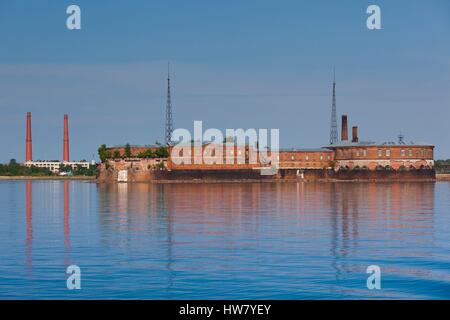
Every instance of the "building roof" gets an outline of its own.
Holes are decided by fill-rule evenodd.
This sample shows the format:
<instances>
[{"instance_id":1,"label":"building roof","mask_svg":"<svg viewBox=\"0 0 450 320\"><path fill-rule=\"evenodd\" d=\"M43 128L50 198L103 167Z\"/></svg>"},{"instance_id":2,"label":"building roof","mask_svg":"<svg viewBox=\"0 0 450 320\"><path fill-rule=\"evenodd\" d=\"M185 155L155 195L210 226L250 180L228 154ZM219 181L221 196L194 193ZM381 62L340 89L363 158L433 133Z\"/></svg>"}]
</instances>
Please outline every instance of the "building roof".
<instances>
[{"instance_id":1,"label":"building roof","mask_svg":"<svg viewBox=\"0 0 450 320\"><path fill-rule=\"evenodd\" d=\"M155 145L130 145L130 148L158 148L165 145L159 145L153 144ZM124 148L127 146L125 145L116 145L112 146L108 146L106 147L107 149L120 148Z\"/></svg>"},{"instance_id":2,"label":"building roof","mask_svg":"<svg viewBox=\"0 0 450 320\"><path fill-rule=\"evenodd\" d=\"M340 141L336 143L331 145L326 146L326 148L352 147L374 147L372 146L379 147L393 146L396 147L421 146L434 147L433 145L425 143L416 143L412 141L408 142L404 142L402 143L391 141L380 142L370 141L361 141L357 142L347 141Z\"/></svg>"},{"instance_id":3,"label":"building roof","mask_svg":"<svg viewBox=\"0 0 450 320\"><path fill-rule=\"evenodd\" d=\"M280 148L279 151L282 152L331 152L331 150L325 147L320 147L322 148Z\"/></svg>"}]
</instances>

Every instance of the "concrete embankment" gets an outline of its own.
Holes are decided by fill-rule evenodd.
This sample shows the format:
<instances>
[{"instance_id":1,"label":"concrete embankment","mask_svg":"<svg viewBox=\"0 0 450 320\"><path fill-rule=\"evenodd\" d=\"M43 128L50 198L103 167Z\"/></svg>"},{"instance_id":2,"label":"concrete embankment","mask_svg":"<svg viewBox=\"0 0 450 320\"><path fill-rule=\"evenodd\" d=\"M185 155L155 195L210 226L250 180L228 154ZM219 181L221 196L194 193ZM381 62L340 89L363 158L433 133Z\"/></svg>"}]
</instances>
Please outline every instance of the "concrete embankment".
<instances>
[{"instance_id":1,"label":"concrete embankment","mask_svg":"<svg viewBox=\"0 0 450 320\"><path fill-rule=\"evenodd\" d=\"M439 181L450 181L450 174L446 174L438 173L436 175L436 180Z\"/></svg>"},{"instance_id":2,"label":"concrete embankment","mask_svg":"<svg viewBox=\"0 0 450 320\"><path fill-rule=\"evenodd\" d=\"M172 171L160 170L142 170L142 168L128 168L125 173L126 179L122 180L128 182L176 183L191 182L207 183L208 182L248 182L293 181L401 181L436 181L435 172L432 170L423 170L399 172L400 171L341 171L337 172L328 169L314 170L281 169L273 175L262 175L259 170L244 169L242 170L176 170ZM111 168L104 170L100 170L97 182L102 183L114 183L118 181L118 171Z\"/></svg>"}]
</instances>

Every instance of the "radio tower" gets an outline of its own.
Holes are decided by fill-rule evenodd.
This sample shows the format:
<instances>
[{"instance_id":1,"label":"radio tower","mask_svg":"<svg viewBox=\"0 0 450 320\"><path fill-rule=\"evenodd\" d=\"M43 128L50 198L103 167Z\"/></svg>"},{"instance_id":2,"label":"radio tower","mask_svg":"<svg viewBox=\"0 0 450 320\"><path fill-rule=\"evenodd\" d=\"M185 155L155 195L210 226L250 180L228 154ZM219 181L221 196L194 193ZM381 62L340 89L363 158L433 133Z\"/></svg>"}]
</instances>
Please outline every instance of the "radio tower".
<instances>
[{"instance_id":1,"label":"radio tower","mask_svg":"<svg viewBox=\"0 0 450 320\"><path fill-rule=\"evenodd\" d=\"M171 101L170 84L170 65L168 62L168 72L167 85L168 83L167 92L166 112L165 133L165 141L167 145L171 144L171 140L173 129L172 107Z\"/></svg>"},{"instance_id":2,"label":"radio tower","mask_svg":"<svg viewBox=\"0 0 450 320\"><path fill-rule=\"evenodd\" d=\"M332 112L331 116L330 135L330 145L334 144L338 142L338 130L337 125L336 104L336 100L335 89L336 85L335 80L335 72L333 72L333 83L332 104Z\"/></svg>"}]
</instances>

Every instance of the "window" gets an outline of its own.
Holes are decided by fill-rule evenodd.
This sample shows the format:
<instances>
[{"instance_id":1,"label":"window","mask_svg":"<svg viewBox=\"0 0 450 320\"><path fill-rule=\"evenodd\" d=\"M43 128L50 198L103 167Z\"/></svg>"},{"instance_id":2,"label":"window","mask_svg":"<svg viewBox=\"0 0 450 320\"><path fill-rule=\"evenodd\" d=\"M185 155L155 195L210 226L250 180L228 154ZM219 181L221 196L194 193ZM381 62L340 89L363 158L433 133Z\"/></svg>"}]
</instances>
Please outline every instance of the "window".
<instances>
[{"instance_id":1,"label":"window","mask_svg":"<svg viewBox=\"0 0 450 320\"><path fill-rule=\"evenodd\" d=\"M411 157L412 155L412 151L410 148L408 151L408 156Z\"/></svg>"},{"instance_id":2,"label":"window","mask_svg":"<svg viewBox=\"0 0 450 320\"><path fill-rule=\"evenodd\" d=\"M359 157L360 157L360 150L358 150L360 149L356 150L356 156Z\"/></svg>"},{"instance_id":3,"label":"window","mask_svg":"<svg viewBox=\"0 0 450 320\"><path fill-rule=\"evenodd\" d=\"M380 148L378 151L378 157L382 157L382 151Z\"/></svg>"},{"instance_id":4,"label":"window","mask_svg":"<svg viewBox=\"0 0 450 320\"><path fill-rule=\"evenodd\" d=\"M389 157L390 157L390 149L386 149L386 156Z\"/></svg>"},{"instance_id":5,"label":"window","mask_svg":"<svg viewBox=\"0 0 450 320\"><path fill-rule=\"evenodd\" d=\"M292 154L291 159L293 162L295 159L295 158Z\"/></svg>"},{"instance_id":6,"label":"window","mask_svg":"<svg viewBox=\"0 0 450 320\"><path fill-rule=\"evenodd\" d=\"M401 156L404 157L405 155L405 151L403 148L401 151Z\"/></svg>"},{"instance_id":7,"label":"window","mask_svg":"<svg viewBox=\"0 0 450 320\"><path fill-rule=\"evenodd\" d=\"M363 156L366 157L367 155L367 150L364 149L363 152Z\"/></svg>"},{"instance_id":8,"label":"window","mask_svg":"<svg viewBox=\"0 0 450 320\"><path fill-rule=\"evenodd\" d=\"M309 156L307 154L305 158L308 162L309 159Z\"/></svg>"},{"instance_id":9,"label":"window","mask_svg":"<svg viewBox=\"0 0 450 320\"><path fill-rule=\"evenodd\" d=\"M323 160L323 155L320 155L320 160Z\"/></svg>"},{"instance_id":10,"label":"window","mask_svg":"<svg viewBox=\"0 0 450 320\"><path fill-rule=\"evenodd\" d=\"M330 155L327 155L327 160L330 160L331 159Z\"/></svg>"}]
</instances>

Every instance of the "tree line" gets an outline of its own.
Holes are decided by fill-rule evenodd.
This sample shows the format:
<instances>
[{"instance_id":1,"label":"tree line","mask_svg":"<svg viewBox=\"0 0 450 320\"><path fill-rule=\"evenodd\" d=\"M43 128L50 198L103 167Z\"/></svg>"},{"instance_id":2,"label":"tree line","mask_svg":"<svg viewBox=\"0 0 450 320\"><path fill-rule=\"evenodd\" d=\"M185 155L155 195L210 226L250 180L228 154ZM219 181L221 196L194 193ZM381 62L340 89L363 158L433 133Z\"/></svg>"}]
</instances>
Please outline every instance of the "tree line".
<instances>
[{"instance_id":1,"label":"tree line","mask_svg":"<svg viewBox=\"0 0 450 320\"><path fill-rule=\"evenodd\" d=\"M29 167L19 164L15 159L11 159L8 164L0 164L0 176L50 176L54 174L48 169L46 168L40 168L33 166Z\"/></svg>"},{"instance_id":2,"label":"tree line","mask_svg":"<svg viewBox=\"0 0 450 320\"><path fill-rule=\"evenodd\" d=\"M102 144L98 149L98 154L101 161L103 163L108 159L115 159L135 157L140 158L167 158L169 155L167 147L160 144L161 143L155 142L159 147L155 150L151 149L150 148L137 154L132 153L130 144L128 142L125 146L123 155L117 150L112 151L107 148L105 144Z\"/></svg>"},{"instance_id":3,"label":"tree line","mask_svg":"<svg viewBox=\"0 0 450 320\"><path fill-rule=\"evenodd\" d=\"M88 169L80 165L78 165L74 168L68 165L61 165L59 169L59 173L64 172L71 176L94 176L97 174L97 170L95 165L90 165Z\"/></svg>"},{"instance_id":4,"label":"tree line","mask_svg":"<svg viewBox=\"0 0 450 320\"><path fill-rule=\"evenodd\" d=\"M16 159L12 159L6 164L0 164L0 176L51 176L55 174L47 168L42 168L34 166L27 166L17 163ZM78 164L74 170L71 166L65 165L61 165L59 169L59 173L64 172L71 176L95 176L97 172L95 165L90 165L89 168L85 168Z\"/></svg>"},{"instance_id":5,"label":"tree line","mask_svg":"<svg viewBox=\"0 0 450 320\"><path fill-rule=\"evenodd\" d=\"M437 173L450 173L450 159L446 159L448 160L435 160L435 169Z\"/></svg>"}]
</instances>

